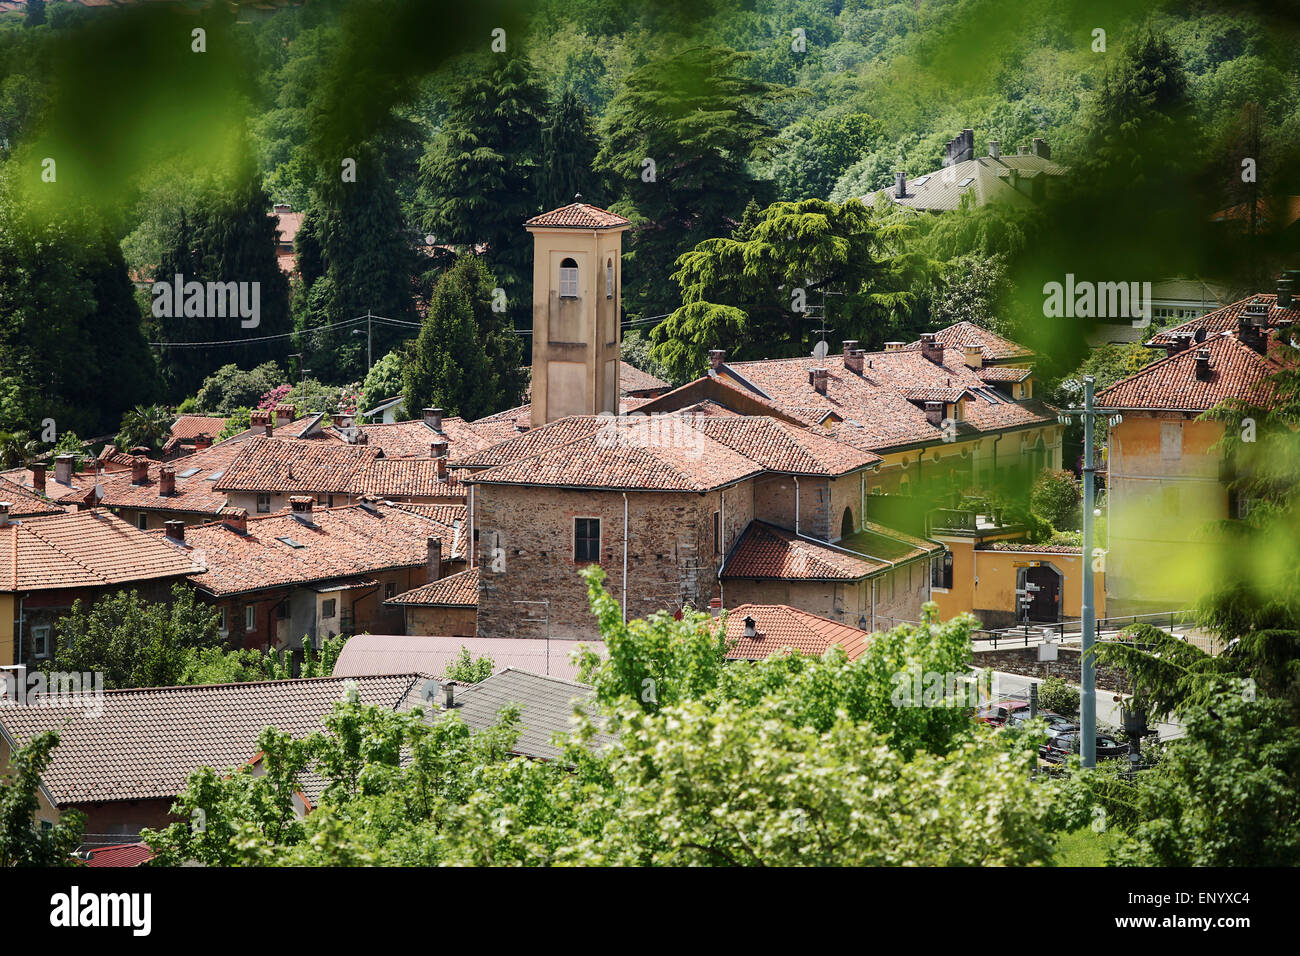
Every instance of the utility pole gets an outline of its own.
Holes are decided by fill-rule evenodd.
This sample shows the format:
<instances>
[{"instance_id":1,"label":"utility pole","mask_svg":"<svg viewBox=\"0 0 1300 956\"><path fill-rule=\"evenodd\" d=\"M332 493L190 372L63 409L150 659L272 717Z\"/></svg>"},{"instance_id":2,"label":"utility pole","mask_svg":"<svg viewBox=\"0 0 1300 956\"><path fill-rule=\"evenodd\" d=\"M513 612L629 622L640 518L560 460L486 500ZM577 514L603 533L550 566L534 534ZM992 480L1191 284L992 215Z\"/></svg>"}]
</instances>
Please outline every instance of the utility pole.
<instances>
[{"instance_id":1,"label":"utility pole","mask_svg":"<svg viewBox=\"0 0 1300 956\"><path fill-rule=\"evenodd\" d=\"M1061 423L1069 424L1073 415L1078 414L1084 427L1083 480L1083 539L1081 628L1082 632L1081 665L1081 700L1080 704L1081 730L1080 749L1083 767L1091 769L1096 767L1096 698L1094 649L1096 641L1096 631L1093 558L1094 548L1095 466L1094 432L1096 419L1108 415L1094 406L1095 378L1086 375L1083 379L1084 403L1082 408L1071 408L1058 418ZM1108 422L1111 427L1118 425L1122 419L1120 415L1112 415Z\"/></svg>"}]
</instances>

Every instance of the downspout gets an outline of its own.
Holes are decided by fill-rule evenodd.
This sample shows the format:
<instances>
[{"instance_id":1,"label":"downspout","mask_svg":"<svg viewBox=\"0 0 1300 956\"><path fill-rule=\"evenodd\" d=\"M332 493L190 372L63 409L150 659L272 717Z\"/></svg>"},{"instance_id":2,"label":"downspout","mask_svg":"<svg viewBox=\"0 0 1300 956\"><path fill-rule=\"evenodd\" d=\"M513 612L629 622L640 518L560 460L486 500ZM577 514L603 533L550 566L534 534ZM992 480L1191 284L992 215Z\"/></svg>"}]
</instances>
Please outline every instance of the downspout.
<instances>
[{"instance_id":1,"label":"downspout","mask_svg":"<svg viewBox=\"0 0 1300 956\"><path fill-rule=\"evenodd\" d=\"M476 566L476 544L474 535L475 517L475 486L471 484L468 488L468 534L467 547L468 567L472 569Z\"/></svg>"},{"instance_id":2,"label":"downspout","mask_svg":"<svg viewBox=\"0 0 1300 956\"><path fill-rule=\"evenodd\" d=\"M628 551L628 502L627 493L623 491L624 511L623 558L622 605L622 614L623 624L627 623L627 573Z\"/></svg>"},{"instance_id":3,"label":"downspout","mask_svg":"<svg viewBox=\"0 0 1300 956\"><path fill-rule=\"evenodd\" d=\"M866 522L865 505L865 471L860 476L860 505L858 529L863 531Z\"/></svg>"},{"instance_id":4,"label":"downspout","mask_svg":"<svg viewBox=\"0 0 1300 956\"><path fill-rule=\"evenodd\" d=\"M800 503L799 501L800 493L798 476L792 476L794 481L796 490L795 511L795 534L799 536Z\"/></svg>"},{"instance_id":5,"label":"downspout","mask_svg":"<svg viewBox=\"0 0 1300 956\"><path fill-rule=\"evenodd\" d=\"M720 513L718 551L719 562L717 572L717 578L720 599L725 609L725 600L721 575L723 560L727 552L725 529L725 488L720 490Z\"/></svg>"},{"instance_id":6,"label":"downspout","mask_svg":"<svg viewBox=\"0 0 1300 956\"><path fill-rule=\"evenodd\" d=\"M876 625L876 587L878 578L874 577L871 580L871 630L873 633L877 630Z\"/></svg>"}]
</instances>

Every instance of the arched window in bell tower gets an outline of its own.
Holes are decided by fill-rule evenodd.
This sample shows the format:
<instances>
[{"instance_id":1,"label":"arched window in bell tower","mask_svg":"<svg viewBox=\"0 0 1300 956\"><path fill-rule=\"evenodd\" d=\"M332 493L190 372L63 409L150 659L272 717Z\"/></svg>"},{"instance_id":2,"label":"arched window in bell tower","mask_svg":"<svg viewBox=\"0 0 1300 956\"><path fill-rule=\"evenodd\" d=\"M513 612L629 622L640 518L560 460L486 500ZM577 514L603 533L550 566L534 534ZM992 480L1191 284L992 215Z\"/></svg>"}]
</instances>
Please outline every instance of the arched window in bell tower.
<instances>
[{"instance_id":1,"label":"arched window in bell tower","mask_svg":"<svg viewBox=\"0 0 1300 956\"><path fill-rule=\"evenodd\" d=\"M560 274L559 293L561 298L578 298L578 267L576 261L572 258L564 258L560 266Z\"/></svg>"}]
</instances>

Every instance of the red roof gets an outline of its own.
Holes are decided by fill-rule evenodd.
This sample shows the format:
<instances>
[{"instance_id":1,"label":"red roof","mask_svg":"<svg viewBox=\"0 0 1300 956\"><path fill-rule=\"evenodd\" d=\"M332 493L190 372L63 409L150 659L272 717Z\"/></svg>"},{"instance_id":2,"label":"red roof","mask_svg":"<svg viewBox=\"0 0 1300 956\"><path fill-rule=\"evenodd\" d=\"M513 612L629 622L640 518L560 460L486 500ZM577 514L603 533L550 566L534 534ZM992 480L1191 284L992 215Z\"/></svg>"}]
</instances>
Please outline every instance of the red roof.
<instances>
[{"instance_id":1,"label":"red roof","mask_svg":"<svg viewBox=\"0 0 1300 956\"><path fill-rule=\"evenodd\" d=\"M191 440L200 436L207 436L216 439L226 426L227 419L222 417L194 415L181 415L171 427L171 437L186 440Z\"/></svg>"},{"instance_id":2,"label":"red roof","mask_svg":"<svg viewBox=\"0 0 1300 956\"><path fill-rule=\"evenodd\" d=\"M1226 306L1157 333L1147 344L1153 346L1164 346L1183 339L1192 339L1198 331L1204 330L1206 338L1225 332L1235 333L1238 327L1238 321L1249 305L1267 305L1267 325L1271 328L1281 324L1300 324L1300 300L1294 299L1290 307L1278 307L1276 293L1261 293L1243 299Z\"/></svg>"},{"instance_id":3,"label":"red roof","mask_svg":"<svg viewBox=\"0 0 1300 956\"><path fill-rule=\"evenodd\" d=\"M261 437L253 437L244 442L240 452L216 483L217 490L224 491L271 493L282 492L347 493L357 472L382 455L382 450L364 445L350 445L339 443L321 443Z\"/></svg>"},{"instance_id":4,"label":"red roof","mask_svg":"<svg viewBox=\"0 0 1300 956\"><path fill-rule=\"evenodd\" d=\"M436 606L451 607L477 607L479 596L479 568L473 568L462 571L387 599L384 603L388 605Z\"/></svg>"},{"instance_id":5,"label":"red roof","mask_svg":"<svg viewBox=\"0 0 1300 956\"><path fill-rule=\"evenodd\" d=\"M759 660L789 648L801 654L819 656L835 645L842 646L850 660L855 660L865 651L871 636L858 628L785 605L743 604L727 611L725 633L728 645L727 658L743 660ZM746 617L753 620L755 634L751 637L745 637Z\"/></svg>"},{"instance_id":6,"label":"red roof","mask_svg":"<svg viewBox=\"0 0 1300 956\"><path fill-rule=\"evenodd\" d=\"M577 202L542 214L525 221L525 226L592 229L613 228L630 225L630 220L590 204Z\"/></svg>"},{"instance_id":7,"label":"red roof","mask_svg":"<svg viewBox=\"0 0 1300 956\"><path fill-rule=\"evenodd\" d=\"M1118 382L1095 397L1097 405L1104 408L1205 411L1230 398L1236 398L1266 407L1272 401L1272 390L1264 382L1280 366L1278 362L1266 358L1230 335L1217 335L1203 343L1146 366L1135 374ZM1203 348L1209 352L1208 374L1204 377L1197 376L1197 353Z\"/></svg>"},{"instance_id":8,"label":"red roof","mask_svg":"<svg viewBox=\"0 0 1300 956\"><path fill-rule=\"evenodd\" d=\"M90 867L138 867L152 860L154 855L151 849L145 843L133 843L89 849L90 859L83 864Z\"/></svg>"},{"instance_id":9,"label":"red roof","mask_svg":"<svg viewBox=\"0 0 1300 956\"><path fill-rule=\"evenodd\" d=\"M792 532L757 520L751 522L736 545L721 574L722 578L840 581L858 581L888 566L882 563L870 561L864 557L848 554L827 544L797 536Z\"/></svg>"}]
</instances>

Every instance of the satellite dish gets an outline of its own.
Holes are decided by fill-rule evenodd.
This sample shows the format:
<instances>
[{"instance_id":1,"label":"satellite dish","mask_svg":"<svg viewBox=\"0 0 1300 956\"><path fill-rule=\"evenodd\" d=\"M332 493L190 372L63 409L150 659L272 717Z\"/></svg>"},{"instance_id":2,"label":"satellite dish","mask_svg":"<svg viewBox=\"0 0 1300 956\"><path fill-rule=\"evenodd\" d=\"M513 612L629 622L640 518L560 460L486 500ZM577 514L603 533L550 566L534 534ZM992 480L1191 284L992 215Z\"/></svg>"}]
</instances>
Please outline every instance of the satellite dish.
<instances>
[{"instance_id":1,"label":"satellite dish","mask_svg":"<svg viewBox=\"0 0 1300 956\"><path fill-rule=\"evenodd\" d=\"M421 688L421 697L430 703L436 702L439 689L439 684L437 680L431 679L425 682Z\"/></svg>"},{"instance_id":2,"label":"satellite dish","mask_svg":"<svg viewBox=\"0 0 1300 956\"><path fill-rule=\"evenodd\" d=\"M824 359L827 355L829 351L828 343L823 340L818 342L815 346L812 354L815 359Z\"/></svg>"}]
</instances>

